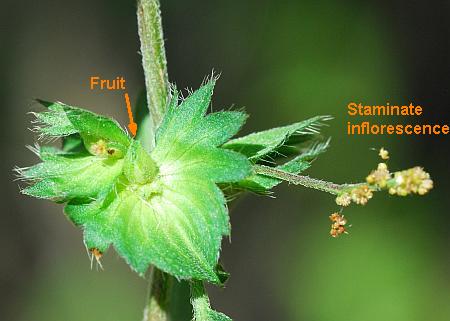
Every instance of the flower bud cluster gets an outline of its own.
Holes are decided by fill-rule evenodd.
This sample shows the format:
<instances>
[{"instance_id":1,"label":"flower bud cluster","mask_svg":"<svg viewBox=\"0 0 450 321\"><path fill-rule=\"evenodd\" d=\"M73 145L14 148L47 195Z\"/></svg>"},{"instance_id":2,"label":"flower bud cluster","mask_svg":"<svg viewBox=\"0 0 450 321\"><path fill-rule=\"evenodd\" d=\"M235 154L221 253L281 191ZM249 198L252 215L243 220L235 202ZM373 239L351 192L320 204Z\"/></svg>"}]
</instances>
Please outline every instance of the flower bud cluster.
<instances>
[{"instance_id":1,"label":"flower bud cluster","mask_svg":"<svg viewBox=\"0 0 450 321\"><path fill-rule=\"evenodd\" d=\"M420 167L417 166L412 168L394 173L394 180L395 184L389 188L389 193L393 195L405 196L411 194L416 194L423 195L433 188L433 182L430 177L429 173L426 172Z\"/></svg>"},{"instance_id":2,"label":"flower bud cluster","mask_svg":"<svg viewBox=\"0 0 450 321\"><path fill-rule=\"evenodd\" d=\"M385 188L389 179L391 178L391 175L386 164L387 163L379 163L377 169L372 171L366 178L367 183L371 185L376 185L381 188Z\"/></svg>"},{"instance_id":3,"label":"flower bud cluster","mask_svg":"<svg viewBox=\"0 0 450 321\"><path fill-rule=\"evenodd\" d=\"M343 217L345 216L338 213L334 213L329 216L329 217L332 222L331 226L330 235L335 238L336 237L340 236L342 234L349 234L346 230L345 225L347 224L347 220Z\"/></svg>"},{"instance_id":4,"label":"flower bud cluster","mask_svg":"<svg viewBox=\"0 0 450 321\"><path fill-rule=\"evenodd\" d=\"M380 162L375 170L372 170L366 178L366 184L357 184L344 186L338 193L335 200L337 205L347 207L353 202L360 205L365 205L373 196L373 191L388 190L391 195L405 196L411 194L415 194L424 195L433 188L433 182L430 177L429 173L425 172L423 168L418 166L408 169L391 173L388 168L386 162ZM331 231L330 232L331 236L336 237L345 232L345 227L346 221L340 214L334 213L329 217L333 222ZM379 156L384 160L389 159L389 152L382 147L379 152Z\"/></svg>"},{"instance_id":5,"label":"flower bud cluster","mask_svg":"<svg viewBox=\"0 0 450 321\"><path fill-rule=\"evenodd\" d=\"M342 206L346 206L350 205L351 202L353 202L360 205L364 205L373 197L373 193L371 189L368 185L365 184L357 186L349 191L344 192L338 195L335 200L337 204L338 205Z\"/></svg>"}]
</instances>

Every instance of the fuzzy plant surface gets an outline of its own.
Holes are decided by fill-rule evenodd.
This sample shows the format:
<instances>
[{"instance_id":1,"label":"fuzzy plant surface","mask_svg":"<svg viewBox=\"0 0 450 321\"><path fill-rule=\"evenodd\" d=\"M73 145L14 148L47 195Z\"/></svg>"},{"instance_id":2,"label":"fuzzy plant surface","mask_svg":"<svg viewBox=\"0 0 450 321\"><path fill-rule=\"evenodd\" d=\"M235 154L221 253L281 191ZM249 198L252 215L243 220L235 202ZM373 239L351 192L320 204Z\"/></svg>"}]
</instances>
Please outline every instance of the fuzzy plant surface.
<instances>
[{"instance_id":1,"label":"fuzzy plant surface","mask_svg":"<svg viewBox=\"0 0 450 321\"><path fill-rule=\"evenodd\" d=\"M206 115L216 80L211 80L180 103L176 91L156 135L156 147L148 154L138 141L130 137L115 121L79 108L59 103L41 102L48 109L36 114L35 129L42 139L64 138L63 149L36 146L33 150L40 158L42 163L18 170L22 178L31 184L22 190L23 194L65 203L65 212L69 219L84 230L84 241L88 249L102 254L111 244L134 270L143 275L150 263L178 278L204 280L218 284L222 284L223 272L217 265L222 237L230 234L230 225L225 196L218 184L225 188L244 189L265 193L278 184L280 179L256 174L253 168L254 164L267 161L281 155L281 149L296 156L278 168L291 173L298 173L309 167L312 160L327 148L328 142L311 144L309 148L297 149L292 146L316 138L317 129L327 117L317 117L301 122L231 140L248 118L243 111L221 111Z\"/></svg>"},{"instance_id":2,"label":"fuzzy plant surface","mask_svg":"<svg viewBox=\"0 0 450 321\"><path fill-rule=\"evenodd\" d=\"M212 309L204 286L205 282L222 286L229 276L220 265L219 257L222 239L230 235L231 230L227 202L246 192L267 195L273 193L272 189L283 181L332 194L340 209L329 216L331 223L330 235L335 238L348 233L347 219L342 214L343 208L352 204L365 205L377 191L386 191L393 195L425 194L434 186L430 175L419 166L391 173L388 167L389 152L383 148L378 152L382 162L361 182L354 184L338 184L301 175L319 155L327 150L330 140L321 135L320 130L332 117L317 116L292 124L234 138L249 116L244 111L222 111L208 113L216 80L214 76L183 100L176 89L170 90L167 71L158 0L139 0L137 8L138 24L148 104L148 124L140 126L136 137L130 135L113 119L62 103L41 101L44 110L35 113L34 128L40 141L51 142L61 139L61 147L36 145L28 148L40 158L40 162L33 166L15 169L20 179L27 183L21 190L23 194L64 204L64 213L74 224L83 230L84 245L100 265L101 256L112 246L132 269L142 276L149 270L149 302L144 312L144 321L167 321L171 319L165 302L169 292L169 276L189 282L191 290L191 302L195 321L231 321L229 317Z\"/></svg>"},{"instance_id":3,"label":"fuzzy plant surface","mask_svg":"<svg viewBox=\"0 0 450 321\"><path fill-rule=\"evenodd\" d=\"M309 167L312 161L328 147L328 140L320 142L319 129L330 117L321 115L308 120L230 140L245 123L247 116L243 111L221 111L207 114L216 80L212 78L182 101L175 89L164 117L157 131L155 148L148 152L115 121L83 109L61 103L40 101L46 110L34 114L36 118L34 130L43 141L62 138L62 148L36 145L31 149L42 161L34 166L16 169L21 179L29 183L22 190L22 194L66 204L63 211L73 223L83 229L85 246L98 259L112 245L133 269L142 276L151 264L179 279L203 281L221 285L228 276L219 265L219 256L222 237L230 235L230 224L226 197L246 190L266 194L283 179L254 171L257 164L270 164L283 173L297 174ZM199 297L193 301L199 314L210 302L202 301L198 284L192 292ZM285 164L275 165L275 159L287 156Z\"/></svg>"}]
</instances>

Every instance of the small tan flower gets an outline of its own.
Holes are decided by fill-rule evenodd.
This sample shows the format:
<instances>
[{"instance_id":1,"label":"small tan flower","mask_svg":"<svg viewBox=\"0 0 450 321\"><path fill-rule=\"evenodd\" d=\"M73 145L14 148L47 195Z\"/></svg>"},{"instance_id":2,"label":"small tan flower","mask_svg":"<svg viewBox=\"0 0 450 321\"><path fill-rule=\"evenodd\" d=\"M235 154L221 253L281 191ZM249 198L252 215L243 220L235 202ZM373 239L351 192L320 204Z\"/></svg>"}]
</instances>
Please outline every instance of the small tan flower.
<instances>
[{"instance_id":1,"label":"small tan flower","mask_svg":"<svg viewBox=\"0 0 450 321\"><path fill-rule=\"evenodd\" d=\"M389 158L389 153L386 149L382 148L379 151L379 156L384 160L390 159Z\"/></svg>"},{"instance_id":2,"label":"small tan flower","mask_svg":"<svg viewBox=\"0 0 450 321\"><path fill-rule=\"evenodd\" d=\"M395 185L390 188L389 193L393 195L405 196L412 193L423 195L433 188L433 182L431 179L429 174L423 170L423 168L417 166L412 168L402 171L394 173L394 179Z\"/></svg>"},{"instance_id":3,"label":"small tan flower","mask_svg":"<svg viewBox=\"0 0 450 321\"><path fill-rule=\"evenodd\" d=\"M371 172L366 178L367 183L372 184L370 185L374 184L380 187L380 188L384 188L386 186L387 182L391 177L387 166L386 163L379 163L377 169Z\"/></svg>"},{"instance_id":4,"label":"small tan flower","mask_svg":"<svg viewBox=\"0 0 450 321\"><path fill-rule=\"evenodd\" d=\"M344 217L344 215L340 215L339 213L334 213L329 216L329 217L332 222L330 233L331 237L337 237L342 234L348 234L348 233L345 228L346 223L347 225L347 221Z\"/></svg>"},{"instance_id":5,"label":"small tan flower","mask_svg":"<svg viewBox=\"0 0 450 321\"><path fill-rule=\"evenodd\" d=\"M358 187L352 190L351 190L350 194L352 201L356 203L356 204L365 205L368 201L370 199L374 196L371 190L368 185L362 185Z\"/></svg>"},{"instance_id":6,"label":"small tan flower","mask_svg":"<svg viewBox=\"0 0 450 321\"><path fill-rule=\"evenodd\" d=\"M335 200L337 205L343 206L347 206L350 205L351 201L351 198L349 194L348 193L344 193L339 195L338 195Z\"/></svg>"}]
</instances>

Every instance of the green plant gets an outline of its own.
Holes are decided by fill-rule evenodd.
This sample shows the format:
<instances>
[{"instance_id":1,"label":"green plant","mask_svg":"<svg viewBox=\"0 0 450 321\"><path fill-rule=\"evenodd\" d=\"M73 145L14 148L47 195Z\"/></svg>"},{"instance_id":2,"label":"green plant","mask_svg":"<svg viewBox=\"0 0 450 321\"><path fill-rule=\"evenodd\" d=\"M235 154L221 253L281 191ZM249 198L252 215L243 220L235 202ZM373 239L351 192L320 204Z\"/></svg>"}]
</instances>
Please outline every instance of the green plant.
<instances>
[{"instance_id":1,"label":"green plant","mask_svg":"<svg viewBox=\"0 0 450 321\"><path fill-rule=\"evenodd\" d=\"M169 320L168 307L169 291L173 278L189 280L195 321L230 320L227 316L212 310L203 282L223 285L228 276L218 262L222 237L231 234L226 201L246 191L268 195L272 188L284 181L334 194L338 205L347 206L352 202L365 205L375 191L388 190L391 194L406 195L412 193L424 194L433 186L428 174L418 167L394 173L389 172L386 163L381 163L368 176L365 182L354 184L337 184L300 175L329 145L329 140L323 140L318 131L332 117L318 116L300 122L232 139L245 122L247 115L241 111L223 111L207 114L216 81L213 74L198 90L181 100L178 91L169 86L158 2L154 0L143 0L138 3L138 20L148 105L147 121L140 127L137 138L131 137L113 120L82 109L61 103L40 101L46 110L36 113L36 131L42 139L62 138L62 148L36 146L30 149L42 159L38 165L16 169L21 178L30 184L22 190L23 194L64 203L66 216L84 230L84 242L92 257L98 261L111 244L133 269L143 277L149 267L150 296L144 320ZM336 237L346 232L346 220L339 212L329 216L332 222L330 234ZM379 154L384 160L389 156L383 149Z\"/></svg>"}]
</instances>

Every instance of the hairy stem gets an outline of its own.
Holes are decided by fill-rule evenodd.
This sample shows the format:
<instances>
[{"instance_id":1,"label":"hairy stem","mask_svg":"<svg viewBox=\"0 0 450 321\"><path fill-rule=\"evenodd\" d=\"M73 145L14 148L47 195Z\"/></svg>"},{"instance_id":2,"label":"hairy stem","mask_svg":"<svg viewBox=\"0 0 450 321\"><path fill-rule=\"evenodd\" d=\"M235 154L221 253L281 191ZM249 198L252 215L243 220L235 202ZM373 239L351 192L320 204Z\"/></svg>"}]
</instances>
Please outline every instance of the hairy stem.
<instances>
[{"instance_id":1,"label":"hairy stem","mask_svg":"<svg viewBox=\"0 0 450 321\"><path fill-rule=\"evenodd\" d=\"M169 83L168 79L167 66L162 27L159 0L138 0L137 7L137 15L139 36L141 44L141 51L145 80L146 92L151 124L149 131L151 136L152 148L154 147L155 133L165 113L169 92Z\"/></svg>"},{"instance_id":2,"label":"hairy stem","mask_svg":"<svg viewBox=\"0 0 450 321\"><path fill-rule=\"evenodd\" d=\"M148 289L148 293L147 304L144 311L144 317L143 321L169 321L169 302L170 300L169 295L173 282L173 278L169 275L161 271L155 267L152 267L149 273L148 282L149 285Z\"/></svg>"},{"instance_id":3,"label":"hairy stem","mask_svg":"<svg viewBox=\"0 0 450 321\"><path fill-rule=\"evenodd\" d=\"M362 184L337 184L330 182L312 178L305 176L289 173L288 172L271 167L262 165L255 165L254 169L256 173L262 175L276 178L297 185L301 185L305 187L314 189L330 193L336 195L346 190L348 190L361 185Z\"/></svg>"},{"instance_id":4,"label":"hairy stem","mask_svg":"<svg viewBox=\"0 0 450 321\"><path fill-rule=\"evenodd\" d=\"M142 63L144 72L147 102L149 112L150 120L149 124L146 128L142 128L149 144L148 149L153 149L155 145L155 133L164 115L167 106L168 96L170 92L168 78L160 9L160 5L158 0L137 0L137 10L138 30L141 46ZM169 321L169 308L168 310L169 299L169 295L173 278L155 267L152 267L149 273L149 286L147 304L144 313L144 321Z\"/></svg>"},{"instance_id":5,"label":"hairy stem","mask_svg":"<svg viewBox=\"0 0 450 321\"><path fill-rule=\"evenodd\" d=\"M203 282L198 280L193 280L190 282L191 292L191 303L193 308L194 316L194 321L232 321L229 317L222 313L213 310L210 305L210 301Z\"/></svg>"},{"instance_id":6,"label":"hairy stem","mask_svg":"<svg viewBox=\"0 0 450 321\"><path fill-rule=\"evenodd\" d=\"M191 302L193 307L194 313L194 320L197 321L204 320L208 320L208 311L210 304L209 299L205 291L204 287L203 282L194 280L190 283L191 289Z\"/></svg>"}]
</instances>

